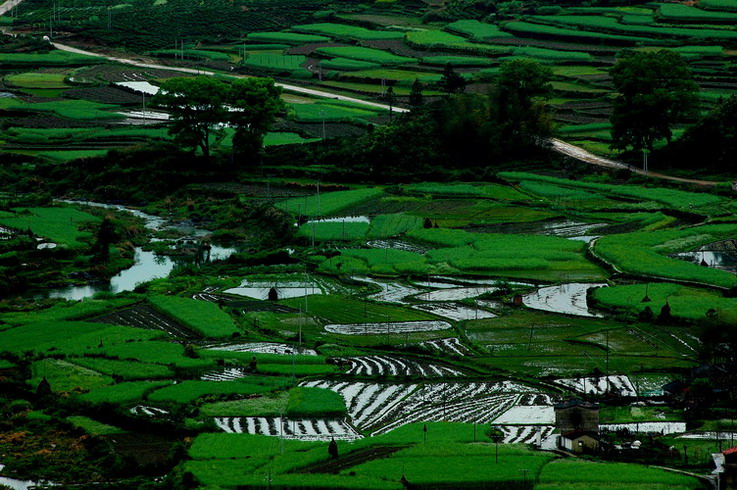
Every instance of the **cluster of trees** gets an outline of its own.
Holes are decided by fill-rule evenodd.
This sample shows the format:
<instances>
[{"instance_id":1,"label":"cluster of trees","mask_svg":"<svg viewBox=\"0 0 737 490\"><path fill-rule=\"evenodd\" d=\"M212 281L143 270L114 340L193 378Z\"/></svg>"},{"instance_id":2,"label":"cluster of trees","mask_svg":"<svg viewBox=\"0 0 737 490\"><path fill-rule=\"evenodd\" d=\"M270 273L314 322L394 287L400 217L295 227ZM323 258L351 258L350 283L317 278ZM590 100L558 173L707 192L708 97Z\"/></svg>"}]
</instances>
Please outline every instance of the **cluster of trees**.
<instances>
[{"instance_id":1,"label":"cluster of trees","mask_svg":"<svg viewBox=\"0 0 737 490\"><path fill-rule=\"evenodd\" d=\"M449 84L448 96L418 107L396 118L389 124L377 127L371 132L359 138L347 139L322 149L318 149L319 155L310 157L340 168L353 179L362 178L377 181L405 181L453 171L470 170L476 172L502 162L541 155L541 143L552 133L552 118L546 108L545 102L552 92L550 69L533 60L519 59L503 63L498 81L488 95L463 93L462 86L449 70L444 78Z\"/></svg>"},{"instance_id":2,"label":"cluster of trees","mask_svg":"<svg viewBox=\"0 0 737 490\"><path fill-rule=\"evenodd\" d=\"M171 114L172 122L169 132L175 137L176 142L186 148L199 148L206 159L209 159L211 138L216 129L228 126L234 130L233 143L233 153L240 158L254 158L261 149L264 137L278 113L283 109L283 103L280 98L281 90L271 78L241 78L229 83L210 77L201 76L193 78L172 78L162 84L160 92L153 98L153 104L166 110Z\"/></svg>"},{"instance_id":3,"label":"cluster of trees","mask_svg":"<svg viewBox=\"0 0 737 490\"><path fill-rule=\"evenodd\" d=\"M656 159L673 167L693 168L693 164L698 162L700 168L719 173L732 172L735 166L734 156L737 151L737 97L733 96L720 101L713 110L698 117L698 87L687 64L678 53L666 49L652 52L623 51L611 72L613 82L618 94L615 100L611 119L613 148L652 151L656 142L664 140L669 144L656 152ZM673 141L673 128L682 123L691 123L679 139Z\"/></svg>"},{"instance_id":4,"label":"cluster of trees","mask_svg":"<svg viewBox=\"0 0 737 490\"><path fill-rule=\"evenodd\" d=\"M673 126L687 118L694 115L698 98L698 87L686 63L678 53L668 50L661 50L654 52L637 52L626 50L621 55L610 73L618 94L614 102L613 113L611 117L613 146L619 149L652 150L655 142L664 139L671 143Z\"/></svg>"}]
</instances>

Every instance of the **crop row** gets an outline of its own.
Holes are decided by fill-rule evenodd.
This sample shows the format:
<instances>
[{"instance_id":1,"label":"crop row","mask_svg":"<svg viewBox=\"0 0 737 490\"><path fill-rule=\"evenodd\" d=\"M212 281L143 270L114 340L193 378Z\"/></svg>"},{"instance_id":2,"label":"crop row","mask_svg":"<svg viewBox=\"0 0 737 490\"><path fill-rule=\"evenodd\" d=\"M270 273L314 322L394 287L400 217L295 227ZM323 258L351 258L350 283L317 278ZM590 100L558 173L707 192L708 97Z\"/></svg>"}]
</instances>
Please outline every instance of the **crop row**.
<instances>
[{"instance_id":1,"label":"crop row","mask_svg":"<svg viewBox=\"0 0 737 490\"><path fill-rule=\"evenodd\" d=\"M308 441L327 441L332 439L352 441L362 437L351 426L344 421L340 420L312 419L299 419L276 417L215 417L215 422L220 429L228 433L241 433L262 435L282 437L286 439L294 439Z\"/></svg>"},{"instance_id":2,"label":"crop row","mask_svg":"<svg viewBox=\"0 0 737 490\"><path fill-rule=\"evenodd\" d=\"M394 376L446 377L461 376L461 372L455 369L430 363L425 363L407 359L396 358L387 356L363 356L348 359L352 366L347 373L352 375L381 376L389 375Z\"/></svg>"}]
</instances>

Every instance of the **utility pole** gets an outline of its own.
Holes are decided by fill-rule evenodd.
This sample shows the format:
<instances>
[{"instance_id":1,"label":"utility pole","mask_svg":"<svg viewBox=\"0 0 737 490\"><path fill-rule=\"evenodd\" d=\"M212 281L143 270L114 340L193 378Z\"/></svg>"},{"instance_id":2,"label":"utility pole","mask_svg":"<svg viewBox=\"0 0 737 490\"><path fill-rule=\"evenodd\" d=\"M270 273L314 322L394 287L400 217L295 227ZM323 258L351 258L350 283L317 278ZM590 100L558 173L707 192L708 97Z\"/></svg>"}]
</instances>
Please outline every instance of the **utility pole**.
<instances>
[{"instance_id":1,"label":"utility pole","mask_svg":"<svg viewBox=\"0 0 737 490\"><path fill-rule=\"evenodd\" d=\"M648 157L649 151L647 148L643 148L643 169L646 174L648 171Z\"/></svg>"}]
</instances>

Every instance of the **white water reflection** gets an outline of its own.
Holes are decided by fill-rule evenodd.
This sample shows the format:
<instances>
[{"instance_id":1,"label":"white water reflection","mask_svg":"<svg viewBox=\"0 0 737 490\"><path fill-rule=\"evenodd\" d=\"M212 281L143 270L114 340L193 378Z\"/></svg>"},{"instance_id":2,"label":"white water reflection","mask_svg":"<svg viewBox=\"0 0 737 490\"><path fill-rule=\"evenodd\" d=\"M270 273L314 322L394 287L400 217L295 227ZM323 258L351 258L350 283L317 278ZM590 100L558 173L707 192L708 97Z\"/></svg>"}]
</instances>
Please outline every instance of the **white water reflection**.
<instances>
[{"instance_id":1,"label":"white water reflection","mask_svg":"<svg viewBox=\"0 0 737 490\"><path fill-rule=\"evenodd\" d=\"M695 252L687 252L675 254L670 257L672 257L687 261L707 267L716 268L737 274L737 256L734 252L714 251L697 251Z\"/></svg>"},{"instance_id":2,"label":"white water reflection","mask_svg":"<svg viewBox=\"0 0 737 490\"><path fill-rule=\"evenodd\" d=\"M591 288L608 286L604 283L570 283L540 288L536 291L523 296L523 304L529 308L545 311L579 316L594 317L601 317L602 315L590 311L587 304L587 291Z\"/></svg>"},{"instance_id":3,"label":"white water reflection","mask_svg":"<svg viewBox=\"0 0 737 490\"><path fill-rule=\"evenodd\" d=\"M27 490L33 488L38 484L36 482L28 480L22 480L6 477L0 476L0 486L6 486L14 490ZM6 465L0 464L0 471L1 473L5 466Z\"/></svg>"}]
</instances>

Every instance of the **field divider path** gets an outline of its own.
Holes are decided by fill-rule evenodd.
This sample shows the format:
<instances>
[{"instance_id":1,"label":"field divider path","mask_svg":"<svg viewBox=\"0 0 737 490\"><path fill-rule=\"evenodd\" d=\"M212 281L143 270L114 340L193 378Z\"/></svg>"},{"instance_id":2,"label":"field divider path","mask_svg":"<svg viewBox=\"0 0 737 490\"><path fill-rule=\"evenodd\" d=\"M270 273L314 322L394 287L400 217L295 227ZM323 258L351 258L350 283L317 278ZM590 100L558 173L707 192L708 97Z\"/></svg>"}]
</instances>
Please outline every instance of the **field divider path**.
<instances>
[{"instance_id":1,"label":"field divider path","mask_svg":"<svg viewBox=\"0 0 737 490\"><path fill-rule=\"evenodd\" d=\"M216 72L201 69L171 66L145 62L128 58L118 57L81 49L60 43L52 42L51 44L57 49L72 53L102 58L111 61L143 68L173 71L190 74L210 76L216 76ZM327 98L349 102L401 113L409 112L409 109L397 107L347 96L335 94L330 92L277 82L276 81L275 85L287 91L308 95ZM252 78L251 76L243 75L226 75L237 78Z\"/></svg>"}]
</instances>

